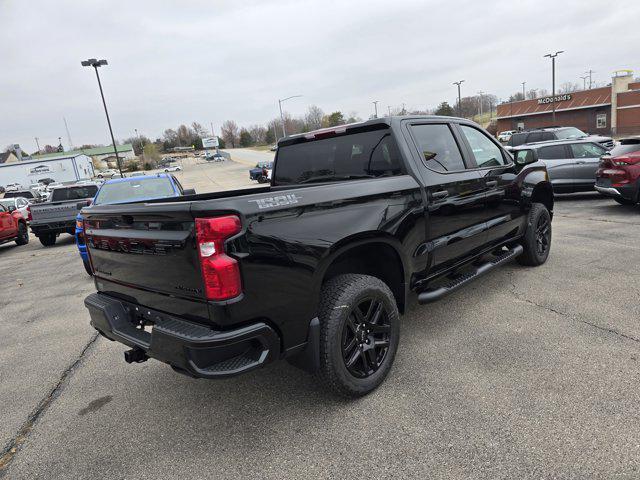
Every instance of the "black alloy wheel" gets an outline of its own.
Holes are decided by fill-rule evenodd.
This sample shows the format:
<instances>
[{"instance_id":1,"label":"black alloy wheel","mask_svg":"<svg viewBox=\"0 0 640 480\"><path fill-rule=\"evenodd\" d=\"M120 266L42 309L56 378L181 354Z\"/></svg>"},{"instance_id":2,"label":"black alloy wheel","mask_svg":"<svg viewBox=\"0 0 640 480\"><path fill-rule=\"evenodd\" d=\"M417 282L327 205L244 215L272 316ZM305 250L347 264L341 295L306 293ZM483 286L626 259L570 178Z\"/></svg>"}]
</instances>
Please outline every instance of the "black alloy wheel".
<instances>
[{"instance_id":1,"label":"black alloy wheel","mask_svg":"<svg viewBox=\"0 0 640 480\"><path fill-rule=\"evenodd\" d=\"M550 224L550 219L546 216L541 215L538 219L536 227L535 240L536 238L536 248L538 255L542 256L547 252L550 246L551 237Z\"/></svg>"},{"instance_id":2,"label":"black alloy wheel","mask_svg":"<svg viewBox=\"0 0 640 480\"><path fill-rule=\"evenodd\" d=\"M375 373L384 362L389 348L391 327L388 313L380 299L370 298L362 301L352 309L344 325L342 333L342 353L346 368L354 376L358 378L365 378Z\"/></svg>"}]
</instances>

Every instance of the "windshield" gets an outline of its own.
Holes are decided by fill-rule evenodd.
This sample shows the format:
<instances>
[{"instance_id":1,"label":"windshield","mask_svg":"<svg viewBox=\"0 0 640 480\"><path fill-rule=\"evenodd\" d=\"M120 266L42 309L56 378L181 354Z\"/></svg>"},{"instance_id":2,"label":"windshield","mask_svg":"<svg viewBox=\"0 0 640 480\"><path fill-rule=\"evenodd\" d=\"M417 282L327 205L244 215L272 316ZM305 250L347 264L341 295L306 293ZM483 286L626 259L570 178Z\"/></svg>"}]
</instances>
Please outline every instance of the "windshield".
<instances>
[{"instance_id":1,"label":"windshield","mask_svg":"<svg viewBox=\"0 0 640 480\"><path fill-rule=\"evenodd\" d=\"M4 207L15 206L15 200L8 200L0 199L0 205L3 205Z\"/></svg>"},{"instance_id":2,"label":"windshield","mask_svg":"<svg viewBox=\"0 0 640 480\"><path fill-rule=\"evenodd\" d=\"M95 200L94 204L107 204L131 202L176 196L173 187L168 177L153 178L121 181L110 183L105 183L101 188Z\"/></svg>"},{"instance_id":3,"label":"windshield","mask_svg":"<svg viewBox=\"0 0 640 480\"><path fill-rule=\"evenodd\" d=\"M614 157L627 154L635 152L640 152L640 144L622 144L614 147L608 154Z\"/></svg>"},{"instance_id":4,"label":"windshield","mask_svg":"<svg viewBox=\"0 0 640 480\"><path fill-rule=\"evenodd\" d=\"M4 197L5 198L13 198L20 197L31 198L35 198L33 194L31 192L27 191L15 191L13 192L5 192Z\"/></svg>"},{"instance_id":5,"label":"windshield","mask_svg":"<svg viewBox=\"0 0 640 480\"><path fill-rule=\"evenodd\" d=\"M576 128L572 127L571 128L561 129L556 132L557 139L571 139L583 137L587 137L587 134Z\"/></svg>"}]
</instances>

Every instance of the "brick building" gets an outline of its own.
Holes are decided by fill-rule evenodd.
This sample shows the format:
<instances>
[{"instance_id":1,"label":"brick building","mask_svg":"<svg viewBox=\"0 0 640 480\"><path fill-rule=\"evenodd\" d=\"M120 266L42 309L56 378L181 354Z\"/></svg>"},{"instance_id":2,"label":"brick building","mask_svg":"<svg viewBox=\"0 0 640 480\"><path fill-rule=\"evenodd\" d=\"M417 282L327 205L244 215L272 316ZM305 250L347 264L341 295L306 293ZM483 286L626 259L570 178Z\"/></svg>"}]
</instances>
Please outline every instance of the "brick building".
<instances>
[{"instance_id":1,"label":"brick building","mask_svg":"<svg viewBox=\"0 0 640 480\"><path fill-rule=\"evenodd\" d=\"M640 82L634 82L632 72L627 70L618 72L613 78L610 86L556 95L555 98L545 97L501 104L497 106L497 131L525 129L556 125L561 126L573 126L591 134L614 135L620 136L629 135L640 135ZM555 123L553 119L553 108L554 104L556 114Z\"/></svg>"}]
</instances>

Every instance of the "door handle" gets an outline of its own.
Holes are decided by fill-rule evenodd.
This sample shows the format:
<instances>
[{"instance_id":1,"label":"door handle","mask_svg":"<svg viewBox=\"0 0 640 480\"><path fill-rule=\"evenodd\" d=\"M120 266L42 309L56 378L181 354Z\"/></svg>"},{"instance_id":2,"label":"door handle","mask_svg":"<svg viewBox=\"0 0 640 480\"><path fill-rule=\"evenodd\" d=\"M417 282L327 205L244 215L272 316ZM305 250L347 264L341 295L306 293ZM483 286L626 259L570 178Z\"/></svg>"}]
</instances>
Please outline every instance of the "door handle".
<instances>
[{"instance_id":1,"label":"door handle","mask_svg":"<svg viewBox=\"0 0 640 480\"><path fill-rule=\"evenodd\" d=\"M498 181L496 180L490 180L492 181L487 181L486 184L487 187L497 187L498 185Z\"/></svg>"},{"instance_id":2,"label":"door handle","mask_svg":"<svg viewBox=\"0 0 640 480\"><path fill-rule=\"evenodd\" d=\"M432 199L443 199L447 197L449 195L447 190L441 190L443 191L432 192L431 195Z\"/></svg>"},{"instance_id":3,"label":"door handle","mask_svg":"<svg viewBox=\"0 0 640 480\"><path fill-rule=\"evenodd\" d=\"M586 164L586 161L577 161L576 163L577 165Z\"/></svg>"}]
</instances>

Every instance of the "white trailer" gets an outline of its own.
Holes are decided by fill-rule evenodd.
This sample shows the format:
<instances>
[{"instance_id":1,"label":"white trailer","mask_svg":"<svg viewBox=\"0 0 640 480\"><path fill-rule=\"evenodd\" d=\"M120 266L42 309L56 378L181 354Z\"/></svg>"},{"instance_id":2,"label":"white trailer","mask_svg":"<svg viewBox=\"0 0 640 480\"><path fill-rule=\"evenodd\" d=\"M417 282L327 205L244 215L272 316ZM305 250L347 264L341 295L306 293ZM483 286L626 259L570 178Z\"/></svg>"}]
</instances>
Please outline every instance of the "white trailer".
<instances>
[{"instance_id":1,"label":"white trailer","mask_svg":"<svg viewBox=\"0 0 640 480\"><path fill-rule=\"evenodd\" d=\"M57 182L64 183L69 183L81 180L88 180L95 176L94 168L90 157L83 154L74 154L66 157L62 156L57 158L37 160L30 160L6 164L0 164L0 186L5 186L14 183L18 183L25 187L38 182L38 180L45 178L50 178Z\"/></svg>"}]
</instances>

